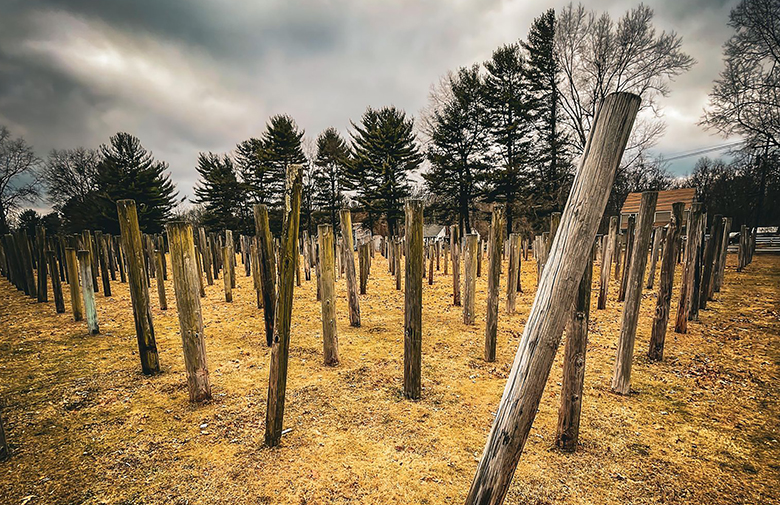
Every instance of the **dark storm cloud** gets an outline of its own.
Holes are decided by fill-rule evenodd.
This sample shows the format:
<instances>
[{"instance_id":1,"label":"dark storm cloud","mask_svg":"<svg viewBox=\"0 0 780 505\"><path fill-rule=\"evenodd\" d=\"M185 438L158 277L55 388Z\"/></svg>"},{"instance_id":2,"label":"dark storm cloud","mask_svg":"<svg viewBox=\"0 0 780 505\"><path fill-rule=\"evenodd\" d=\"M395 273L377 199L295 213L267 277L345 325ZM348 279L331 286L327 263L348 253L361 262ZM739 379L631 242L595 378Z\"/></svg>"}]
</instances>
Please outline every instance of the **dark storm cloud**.
<instances>
[{"instance_id":1,"label":"dark storm cloud","mask_svg":"<svg viewBox=\"0 0 780 505\"><path fill-rule=\"evenodd\" d=\"M532 3L519 1L484 0L477 2L442 0L389 2L352 0L237 1L87 0L0 0L0 122L31 142L42 157L49 149L80 146L96 147L117 131L128 131L140 137L145 146L170 163L172 176L182 194L189 195L196 179L194 168L197 151L228 151L241 140L261 132L270 114L290 113L311 138L331 124L346 133L350 120L357 120L366 107L395 104L414 116L425 105L430 85L448 70L487 59L494 47L524 37L533 18L549 7L560 8L565 2ZM724 25L733 2L664 0L652 3L659 29L674 29L685 37L684 48L700 63L672 86L672 96L664 102L671 140L663 139L658 148L667 153L719 142L694 126L720 65L720 47L731 31ZM635 2L601 0L585 5L618 17Z\"/></svg>"}]
</instances>

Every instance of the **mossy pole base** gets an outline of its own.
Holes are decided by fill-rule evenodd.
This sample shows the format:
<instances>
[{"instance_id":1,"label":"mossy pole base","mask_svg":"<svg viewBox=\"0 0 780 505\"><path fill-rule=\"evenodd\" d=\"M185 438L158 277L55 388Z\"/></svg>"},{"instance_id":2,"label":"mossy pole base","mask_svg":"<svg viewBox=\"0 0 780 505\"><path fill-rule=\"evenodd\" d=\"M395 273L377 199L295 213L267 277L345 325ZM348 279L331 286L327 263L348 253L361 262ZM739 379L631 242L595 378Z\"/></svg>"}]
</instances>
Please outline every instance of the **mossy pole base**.
<instances>
[{"instance_id":1,"label":"mossy pole base","mask_svg":"<svg viewBox=\"0 0 780 505\"><path fill-rule=\"evenodd\" d=\"M118 200L117 207L123 249L126 257L127 271L140 359L143 373L149 375L159 373L160 369L150 304L149 286L144 264L145 248L140 231L135 200Z\"/></svg>"}]
</instances>

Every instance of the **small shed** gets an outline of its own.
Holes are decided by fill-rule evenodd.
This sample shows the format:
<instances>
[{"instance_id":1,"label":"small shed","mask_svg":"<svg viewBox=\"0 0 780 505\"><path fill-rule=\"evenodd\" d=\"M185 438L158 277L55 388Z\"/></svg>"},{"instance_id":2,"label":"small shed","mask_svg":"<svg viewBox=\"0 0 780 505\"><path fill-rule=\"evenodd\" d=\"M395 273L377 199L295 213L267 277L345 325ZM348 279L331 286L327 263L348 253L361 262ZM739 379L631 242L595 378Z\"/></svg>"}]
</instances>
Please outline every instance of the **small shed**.
<instances>
[{"instance_id":1,"label":"small shed","mask_svg":"<svg viewBox=\"0 0 780 505\"><path fill-rule=\"evenodd\" d=\"M429 224L423 226L423 236L426 241L443 240L446 236L446 227L442 225L436 224Z\"/></svg>"},{"instance_id":2,"label":"small shed","mask_svg":"<svg viewBox=\"0 0 780 505\"><path fill-rule=\"evenodd\" d=\"M663 226L669 223L671 219L672 204L679 202L684 202L683 220L687 223L687 217L693 201L695 200L696 192L696 188L682 188L673 190L659 191L658 194L654 222L654 227ZM621 229L627 229L629 215L637 216L639 210L641 199L641 192L630 193L625 200L621 210Z\"/></svg>"}]
</instances>

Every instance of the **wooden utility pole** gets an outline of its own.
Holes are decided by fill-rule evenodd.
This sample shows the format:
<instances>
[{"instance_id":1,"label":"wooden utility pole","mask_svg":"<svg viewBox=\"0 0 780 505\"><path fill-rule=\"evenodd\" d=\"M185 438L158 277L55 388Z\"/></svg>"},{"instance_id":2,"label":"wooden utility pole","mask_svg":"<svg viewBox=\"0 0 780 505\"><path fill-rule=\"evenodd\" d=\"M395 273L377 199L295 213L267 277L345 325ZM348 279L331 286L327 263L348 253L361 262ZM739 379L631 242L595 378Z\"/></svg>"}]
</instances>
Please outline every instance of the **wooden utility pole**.
<instances>
[{"instance_id":1,"label":"wooden utility pole","mask_svg":"<svg viewBox=\"0 0 780 505\"><path fill-rule=\"evenodd\" d=\"M276 302L275 284L276 280L276 268L273 239L270 230L267 207L262 204L255 204L254 209L254 216L256 232L260 279L262 284L262 295L267 346L271 346L273 342L274 326L274 318Z\"/></svg>"},{"instance_id":2,"label":"wooden utility pole","mask_svg":"<svg viewBox=\"0 0 780 505\"><path fill-rule=\"evenodd\" d=\"M476 275L478 251L478 239L476 233L471 232L465 236L465 267L463 316L464 324L469 325L473 325L475 321Z\"/></svg>"},{"instance_id":3,"label":"wooden utility pole","mask_svg":"<svg viewBox=\"0 0 780 505\"><path fill-rule=\"evenodd\" d=\"M287 166L285 190L285 200L280 253L279 293L276 305L276 313L272 346L267 401L265 444L270 447L278 446L282 435L287 379L287 374L295 271L297 262L295 257L298 253L297 241L299 230L302 178L302 165L292 164Z\"/></svg>"},{"instance_id":4,"label":"wooden utility pole","mask_svg":"<svg viewBox=\"0 0 780 505\"><path fill-rule=\"evenodd\" d=\"M69 290L74 321L81 321L83 318L83 305L79 275L78 257L75 249L69 247L65 249L66 259L66 265L68 270Z\"/></svg>"},{"instance_id":5,"label":"wooden utility pole","mask_svg":"<svg viewBox=\"0 0 780 505\"><path fill-rule=\"evenodd\" d=\"M693 294L695 269L700 241L701 237L699 231L702 215L700 202L693 202L689 212L686 227L685 263L681 281L680 296L675 327L675 332L680 333L687 333L687 323Z\"/></svg>"},{"instance_id":6,"label":"wooden utility pole","mask_svg":"<svg viewBox=\"0 0 780 505\"><path fill-rule=\"evenodd\" d=\"M406 244L405 276L404 373L404 397L411 399L419 399L421 395L421 359L422 337L422 272L424 267L423 262L423 200L407 199L405 203L405 222Z\"/></svg>"},{"instance_id":7,"label":"wooden utility pole","mask_svg":"<svg viewBox=\"0 0 780 505\"><path fill-rule=\"evenodd\" d=\"M597 304L597 308L601 310L605 309L608 296L611 268L613 260L613 256L616 250L617 244L618 222L619 216L610 216L609 230L607 242L603 249L600 272L600 285L599 296Z\"/></svg>"},{"instance_id":8,"label":"wooden utility pole","mask_svg":"<svg viewBox=\"0 0 780 505\"><path fill-rule=\"evenodd\" d=\"M340 212L342 241L343 245L343 262L345 269L347 287L350 321L350 325L354 327L360 327L361 323L357 281L356 277L352 228L351 213L349 209L341 209Z\"/></svg>"},{"instance_id":9,"label":"wooden utility pole","mask_svg":"<svg viewBox=\"0 0 780 505\"><path fill-rule=\"evenodd\" d=\"M135 200L118 200L117 206L123 249L126 256L128 277L140 359L143 373L147 375L159 373L159 363L150 304L150 298L148 288L148 280L144 271L144 248L139 227Z\"/></svg>"},{"instance_id":10,"label":"wooden utility pole","mask_svg":"<svg viewBox=\"0 0 780 505\"><path fill-rule=\"evenodd\" d=\"M488 288L486 318L484 358L488 362L494 362L496 358L497 329L498 317L498 298L502 258L501 253L503 239L504 217L504 209L502 205L494 204L493 207L488 242Z\"/></svg>"},{"instance_id":11,"label":"wooden utility pole","mask_svg":"<svg viewBox=\"0 0 780 505\"><path fill-rule=\"evenodd\" d=\"M630 379L639 313L641 306L641 298L648 255L648 251L658 195L657 191L642 192L639 211L638 230L629 249L632 252L627 255L631 259L626 265L628 273L624 278L628 281L623 311L621 328L613 376L612 389L619 394L628 394L630 390Z\"/></svg>"},{"instance_id":12,"label":"wooden utility pole","mask_svg":"<svg viewBox=\"0 0 780 505\"><path fill-rule=\"evenodd\" d=\"M584 380L591 292L593 265L596 247L595 242L578 288L573 312L566 326L566 337L561 396L555 445L565 452L574 452L577 448L581 411Z\"/></svg>"},{"instance_id":13,"label":"wooden utility pole","mask_svg":"<svg viewBox=\"0 0 780 505\"><path fill-rule=\"evenodd\" d=\"M507 295L506 310L509 315L514 314L516 309L517 287L520 249L519 244L519 234L515 233L510 233L508 244L510 250L509 253L509 262L507 286Z\"/></svg>"},{"instance_id":14,"label":"wooden utility pole","mask_svg":"<svg viewBox=\"0 0 780 505\"><path fill-rule=\"evenodd\" d=\"M335 366L339 364L339 347L336 324L335 295L335 278L334 235L332 224L320 224L318 228L320 255L320 264L318 278L321 291L321 309L323 340L324 362L325 366Z\"/></svg>"},{"instance_id":15,"label":"wooden utility pole","mask_svg":"<svg viewBox=\"0 0 780 505\"><path fill-rule=\"evenodd\" d=\"M171 261L171 269L182 342L190 403L201 402L212 398L205 348L204 327L200 301L201 274L198 270L197 262L198 254L195 249L192 226L185 222L173 222L166 225Z\"/></svg>"},{"instance_id":16,"label":"wooden utility pole","mask_svg":"<svg viewBox=\"0 0 780 505\"><path fill-rule=\"evenodd\" d=\"M610 192L616 170L624 151L640 102L639 96L626 93L614 93L607 96L597 114L561 222L557 236L552 245L514 363L488 439L466 500L467 505L493 505L503 503L532 424L551 368L564 326L570 315L577 289L590 257L581 251L590 251Z\"/></svg>"},{"instance_id":17,"label":"wooden utility pole","mask_svg":"<svg viewBox=\"0 0 780 505\"><path fill-rule=\"evenodd\" d=\"M666 235L665 245L662 258L656 306L653 321L648 354L648 358L652 361L660 361L663 357L664 344L669 318L678 244L681 233L683 218L684 203L680 202L672 204L671 218Z\"/></svg>"},{"instance_id":18,"label":"wooden utility pole","mask_svg":"<svg viewBox=\"0 0 780 505\"><path fill-rule=\"evenodd\" d=\"M96 309L94 287L92 281L92 275L90 253L88 250L78 250L78 256L79 268L81 279L83 297L86 319L89 333L95 335L99 333L99 328Z\"/></svg>"}]
</instances>

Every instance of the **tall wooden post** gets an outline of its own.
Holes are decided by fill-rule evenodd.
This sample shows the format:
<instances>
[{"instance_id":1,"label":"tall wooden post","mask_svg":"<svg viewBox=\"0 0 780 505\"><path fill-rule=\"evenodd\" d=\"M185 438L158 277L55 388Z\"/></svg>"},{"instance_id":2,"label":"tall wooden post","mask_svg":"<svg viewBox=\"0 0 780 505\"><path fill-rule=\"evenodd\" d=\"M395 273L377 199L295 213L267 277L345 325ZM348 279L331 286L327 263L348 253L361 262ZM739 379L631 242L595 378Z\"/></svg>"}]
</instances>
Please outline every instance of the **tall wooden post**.
<instances>
[{"instance_id":1,"label":"tall wooden post","mask_svg":"<svg viewBox=\"0 0 780 505\"><path fill-rule=\"evenodd\" d=\"M628 220L628 224L625 237L625 256L623 265L623 269L621 273L621 281L618 296L618 302L623 302L625 299L631 260L633 255L635 234L636 220L635 216L629 216Z\"/></svg>"},{"instance_id":2,"label":"tall wooden post","mask_svg":"<svg viewBox=\"0 0 780 505\"><path fill-rule=\"evenodd\" d=\"M225 300L229 303L233 301L232 294L231 276L232 262L230 258L230 247L226 245L222 247L222 250L224 267L223 276L225 296Z\"/></svg>"},{"instance_id":3,"label":"tall wooden post","mask_svg":"<svg viewBox=\"0 0 780 505\"><path fill-rule=\"evenodd\" d=\"M115 244L115 248L117 256L117 264L120 274L120 283L126 283L125 264L125 259L121 244L121 241L119 237L113 237Z\"/></svg>"},{"instance_id":4,"label":"tall wooden post","mask_svg":"<svg viewBox=\"0 0 780 505\"><path fill-rule=\"evenodd\" d=\"M745 224L741 225L739 242L738 247L738 264L737 271L740 272L746 266L747 262L747 255L748 233L748 228Z\"/></svg>"},{"instance_id":5,"label":"tall wooden post","mask_svg":"<svg viewBox=\"0 0 780 505\"><path fill-rule=\"evenodd\" d=\"M276 271L273 238L270 230L267 207L257 203L254 207L254 216L256 231L259 268L260 279L262 284L262 295L267 344L271 346L273 342L274 326L274 316L276 308L276 295L275 291L276 277Z\"/></svg>"},{"instance_id":6,"label":"tall wooden post","mask_svg":"<svg viewBox=\"0 0 780 505\"><path fill-rule=\"evenodd\" d=\"M203 267L201 258L202 254L198 246L194 244L195 258L196 263L199 285L199 294L200 298L205 296L205 284L203 276ZM170 238L169 241L170 244Z\"/></svg>"},{"instance_id":7,"label":"tall wooden post","mask_svg":"<svg viewBox=\"0 0 780 505\"><path fill-rule=\"evenodd\" d=\"M401 290L401 259L401 240L397 237L394 242L395 253L394 251L395 272L396 290ZM446 268L446 262L445 264L445 270Z\"/></svg>"},{"instance_id":8,"label":"tall wooden post","mask_svg":"<svg viewBox=\"0 0 780 505\"><path fill-rule=\"evenodd\" d=\"M596 249L595 242L578 288L573 312L566 326L566 337L561 396L555 445L565 452L575 452L578 442L584 380L591 292L593 264Z\"/></svg>"},{"instance_id":9,"label":"tall wooden post","mask_svg":"<svg viewBox=\"0 0 780 505\"><path fill-rule=\"evenodd\" d=\"M524 330L522 339L488 439L466 500L467 505L493 505L503 503L537 410L560 340L564 325L570 314L575 295L589 258L583 251L590 250L609 195L616 169L623 154L640 102L637 96L626 93L615 93L607 96L597 114L561 222L558 233L553 242L535 299Z\"/></svg>"},{"instance_id":10,"label":"tall wooden post","mask_svg":"<svg viewBox=\"0 0 780 505\"><path fill-rule=\"evenodd\" d=\"M714 293L715 273L717 266L718 256L721 249L721 242L723 234L723 216L717 213L713 219L710 229L710 238L705 256L702 283L702 294L700 298L700 307L705 310L707 301L712 299Z\"/></svg>"},{"instance_id":11,"label":"tall wooden post","mask_svg":"<svg viewBox=\"0 0 780 505\"><path fill-rule=\"evenodd\" d=\"M517 293L517 278L519 274L518 268L519 264L519 256L520 252L519 247L519 234L515 233L510 233L508 244L510 250L509 253L509 262L507 286L507 296L506 309L508 314L510 315L515 314Z\"/></svg>"},{"instance_id":12,"label":"tall wooden post","mask_svg":"<svg viewBox=\"0 0 780 505\"><path fill-rule=\"evenodd\" d=\"M155 249L154 254L155 270L157 274L155 278L156 282L159 305L160 310L167 310L167 301L164 282L163 267L165 260L164 252L159 249Z\"/></svg>"},{"instance_id":13,"label":"tall wooden post","mask_svg":"<svg viewBox=\"0 0 780 505\"><path fill-rule=\"evenodd\" d=\"M83 305L79 275L78 257L75 249L69 247L65 249L66 255L66 265L68 270L69 290L74 321L81 321L83 318Z\"/></svg>"},{"instance_id":14,"label":"tall wooden post","mask_svg":"<svg viewBox=\"0 0 780 505\"><path fill-rule=\"evenodd\" d=\"M686 226L686 244L684 269L681 280L680 296L675 327L675 332L680 333L687 333L687 323L690 310L694 286L695 264L696 264L700 238L699 229L702 216L701 209L701 203L697 202L693 202L688 215L688 220Z\"/></svg>"},{"instance_id":15,"label":"tall wooden post","mask_svg":"<svg viewBox=\"0 0 780 505\"><path fill-rule=\"evenodd\" d=\"M601 310L605 309L607 301L612 263L617 244L618 220L618 216L610 216L609 232L607 240L607 244L603 249L600 271L600 287L597 308Z\"/></svg>"},{"instance_id":16,"label":"tall wooden post","mask_svg":"<svg viewBox=\"0 0 780 505\"><path fill-rule=\"evenodd\" d=\"M144 272L144 248L139 227L135 200L118 200L117 206L123 249L126 256L127 266L127 271L140 358L143 373L147 375L159 373L159 363L151 311L147 277Z\"/></svg>"},{"instance_id":17,"label":"tall wooden post","mask_svg":"<svg viewBox=\"0 0 780 505\"><path fill-rule=\"evenodd\" d=\"M656 227L653 232L651 249L650 254L650 259L649 272L647 278L646 289L652 289L654 284L654 278L658 259L663 227Z\"/></svg>"},{"instance_id":18,"label":"tall wooden post","mask_svg":"<svg viewBox=\"0 0 780 505\"><path fill-rule=\"evenodd\" d=\"M453 298L453 303L456 307L461 305L460 272L460 237L458 225L452 225L450 231L450 239L452 259Z\"/></svg>"},{"instance_id":19,"label":"tall wooden post","mask_svg":"<svg viewBox=\"0 0 780 505\"><path fill-rule=\"evenodd\" d=\"M632 259L627 265L627 287L620 334L612 384L612 389L619 394L628 394L630 390L630 379L639 313L641 306L641 299L651 233L653 224L658 194L656 191L642 192L639 211L638 230L629 249L633 251L626 256Z\"/></svg>"},{"instance_id":20,"label":"tall wooden post","mask_svg":"<svg viewBox=\"0 0 780 505\"><path fill-rule=\"evenodd\" d=\"M321 310L323 338L324 365L329 366L335 366L339 364L339 348L336 323L335 296L335 278L334 235L332 225L321 223L318 227L320 254L320 262L319 279L321 291Z\"/></svg>"},{"instance_id":21,"label":"tall wooden post","mask_svg":"<svg viewBox=\"0 0 780 505\"><path fill-rule=\"evenodd\" d=\"M93 240L93 236L89 230L83 230L81 236L83 249L89 252L90 256L89 260L91 272L91 277L93 284L93 291L97 292L99 287L97 283L98 275L97 257Z\"/></svg>"},{"instance_id":22,"label":"tall wooden post","mask_svg":"<svg viewBox=\"0 0 780 505\"><path fill-rule=\"evenodd\" d=\"M433 286L434 282L434 267L435 245L431 243L428 248L429 250L428 278L428 284Z\"/></svg>"},{"instance_id":23,"label":"tall wooden post","mask_svg":"<svg viewBox=\"0 0 780 505\"><path fill-rule=\"evenodd\" d=\"M476 276L481 278L482 272L482 261L484 245L481 236L478 239L478 244L476 254L476 259L477 263L476 270Z\"/></svg>"},{"instance_id":24,"label":"tall wooden post","mask_svg":"<svg viewBox=\"0 0 780 505\"><path fill-rule=\"evenodd\" d=\"M185 222L173 222L166 225L171 261L171 269L182 342L190 403L202 402L212 397L205 349L204 326L202 317L199 290L201 286L201 274L198 270L198 254L195 249L193 231L191 225Z\"/></svg>"},{"instance_id":25,"label":"tall wooden post","mask_svg":"<svg viewBox=\"0 0 780 505\"><path fill-rule=\"evenodd\" d=\"M473 232L466 235L465 240L465 253L464 257L465 263L464 295L463 316L464 324L469 325L474 324L475 320L476 276L478 248L478 242L477 235Z\"/></svg>"},{"instance_id":26,"label":"tall wooden post","mask_svg":"<svg viewBox=\"0 0 780 505\"><path fill-rule=\"evenodd\" d=\"M202 255L203 268L206 275L207 284L212 286L214 282L211 270L211 266L212 262L211 257L211 252L204 227L198 227L199 239L199 248Z\"/></svg>"},{"instance_id":27,"label":"tall wooden post","mask_svg":"<svg viewBox=\"0 0 780 505\"><path fill-rule=\"evenodd\" d=\"M58 267L56 255L54 251L48 250L46 254L51 275L51 281L56 313L64 313L65 311L64 301L61 284L61 280Z\"/></svg>"},{"instance_id":28,"label":"tall wooden post","mask_svg":"<svg viewBox=\"0 0 780 505\"><path fill-rule=\"evenodd\" d=\"M111 297L111 290L108 269L108 252L105 243L103 234L99 231L95 231L94 238L96 259L98 264L102 283L103 293L105 297Z\"/></svg>"},{"instance_id":29,"label":"tall wooden post","mask_svg":"<svg viewBox=\"0 0 780 505\"><path fill-rule=\"evenodd\" d=\"M706 230L707 215L703 214L699 222L699 229L697 233L699 237L698 248L694 270L693 290L691 300L688 318L691 320L698 320L699 313L702 278L703 262L707 243L705 234Z\"/></svg>"},{"instance_id":30,"label":"tall wooden post","mask_svg":"<svg viewBox=\"0 0 780 505\"><path fill-rule=\"evenodd\" d=\"M93 335L100 333L98 324L95 300L95 293L92 281L92 275L90 253L88 250L78 250L78 258L85 312L88 329L89 333Z\"/></svg>"},{"instance_id":31,"label":"tall wooden post","mask_svg":"<svg viewBox=\"0 0 780 505\"><path fill-rule=\"evenodd\" d=\"M296 260L295 256L298 252L297 242L299 230L302 178L302 165L292 164L287 166L285 190L285 200L280 253L279 293L277 301L273 340L271 351L271 360L267 401L265 444L270 447L277 446L281 440L286 391L290 333Z\"/></svg>"},{"instance_id":32,"label":"tall wooden post","mask_svg":"<svg viewBox=\"0 0 780 505\"><path fill-rule=\"evenodd\" d=\"M419 399L421 395L421 360L422 338L422 271L424 267L423 262L423 204L421 200L413 199L407 199L405 203L405 222L406 244L405 278L404 361L404 396L410 399Z\"/></svg>"},{"instance_id":33,"label":"tall wooden post","mask_svg":"<svg viewBox=\"0 0 780 505\"><path fill-rule=\"evenodd\" d=\"M724 276L728 250L728 243L729 241L732 223L732 217L724 218L723 233L721 241L721 250L719 256L715 279L715 284L714 288L715 292L720 292Z\"/></svg>"},{"instance_id":34,"label":"tall wooden post","mask_svg":"<svg viewBox=\"0 0 780 505\"><path fill-rule=\"evenodd\" d=\"M227 255L223 260L223 266L226 272L229 272L230 276L230 285L231 289L235 289L236 285L235 272L235 247L232 230L225 230L225 247L227 247ZM297 260L295 264L299 263Z\"/></svg>"},{"instance_id":35,"label":"tall wooden post","mask_svg":"<svg viewBox=\"0 0 780 505\"><path fill-rule=\"evenodd\" d=\"M487 362L494 362L496 358L497 329L498 317L498 299L502 259L501 252L503 239L504 217L504 206L495 204L493 206L488 242L488 288L486 317L484 357Z\"/></svg>"},{"instance_id":36,"label":"tall wooden post","mask_svg":"<svg viewBox=\"0 0 780 505\"><path fill-rule=\"evenodd\" d=\"M41 225L36 225L36 242L37 264L37 302L48 302L47 274L46 243L45 228Z\"/></svg>"},{"instance_id":37,"label":"tall wooden post","mask_svg":"<svg viewBox=\"0 0 780 505\"><path fill-rule=\"evenodd\" d=\"M369 245L368 242L358 245L359 274L359 290L360 294L366 294L368 275L368 267L370 259L369 256Z\"/></svg>"},{"instance_id":38,"label":"tall wooden post","mask_svg":"<svg viewBox=\"0 0 780 505\"><path fill-rule=\"evenodd\" d=\"M648 358L652 361L662 361L665 339L670 311L670 306L676 263L677 249L682 227L684 203L679 202L672 205L671 219L667 231L665 245L661 262L661 268L656 305L653 321L648 354Z\"/></svg>"},{"instance_id":39,"label":"tall wooden post","mask_svg":"<svg viewBox=\"0 0 780 505\"><path fill-rule=\"evenodd\" d=\"M360 328L361 322L358 292L358 288L355 269L354 250L352 228L351 213L349 209L341 209L339 213L341 221L341 229L343 248L343 262L345 269L347 287L350 322L351 326Z\"/></svg>"}]
</instances>

